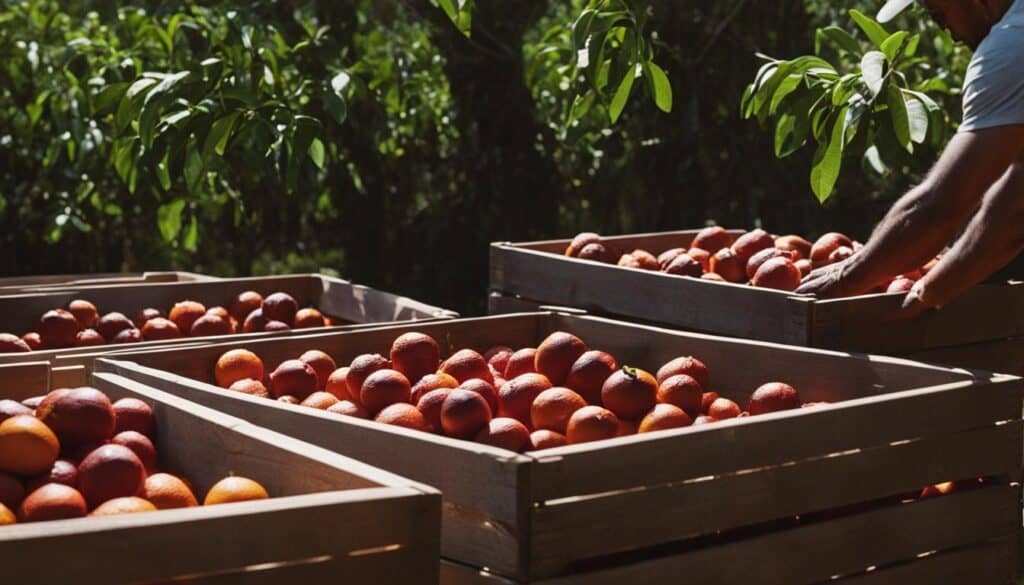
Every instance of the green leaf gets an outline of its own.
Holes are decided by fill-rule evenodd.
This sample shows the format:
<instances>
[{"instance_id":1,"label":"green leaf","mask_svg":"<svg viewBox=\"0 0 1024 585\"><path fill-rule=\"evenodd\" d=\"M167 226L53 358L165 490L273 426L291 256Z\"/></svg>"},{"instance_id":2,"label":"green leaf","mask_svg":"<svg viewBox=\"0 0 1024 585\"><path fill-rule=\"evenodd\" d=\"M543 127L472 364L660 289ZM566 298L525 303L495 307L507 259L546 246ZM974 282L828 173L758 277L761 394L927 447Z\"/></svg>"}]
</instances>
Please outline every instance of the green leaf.
<instances>
[{"instance_id":1,"label":"green leaf","mask_svg":"<svg viewBox=\"0 0 1024 585\"><path fill-rule=\"evenodd\" d=\"M847 32L838 26L832 25L820 30L820 32L838 48L849 53L856 55L861 53L861 48L859 43Z\"/></svg>"},{"instance_id":2,"label":"green leaf","mask_svg":"<svg viewBox=\"0 0 1024 585\"><path fill-rule=\"evenodd\" d=\"M187 202L182 198L178 198L160 206L157 210L157 221L159 230L164 241L168 243L173 242L177 237L181 230L182 218L182 213Z\"/></svg>"},{"instance_id":3,"label":"green leaf","mask_svg":"<svg viewBox=\"0 0 1024 585\"><path fill-rule=\"evenodd\" d=\"M785 147L787 140L792 134L796 124L797 116L787 113L780 116L776 126L774 147L775 145L775 154L777 158L784 158Z\"/></svg>"},{"instance_id":4,"label":"green leaf","mask_svg":"<svg viewBox=\"0 0 1024 585\"><path fill-rule=\"evenodd\" d=\"M189 252L193 252L197 250L198 230L198 223L194 213L193 214L186 229L185 235L182 244L183 248Z\"/></svg>"},{"instance_id":5,"label":"green leaf","mask_svg":"<svg viewBox=\"0 0 1024 585\"><path fill-rule=\"evenodd\" d=\"M812 189L820 202L826 201L831 195L840 172L843 152L845 145L845 136L846 118L848 109L844 107L838 113L833 123L830 135L829 141L820 143L816 153L810 177Z\"/></svg>"},{"instance_id":6,"label":"green leaf","mask_svg":"<svg viewBox=\"0 0 1024 585\"><path fill-rule=\"evenodd\" d=\"M594 9L590 8L583 10L572 26L571 31L571 35L574 51L579 51L586 48L586 40L590 33L591 24L598 12Z\"/></svg>"},{"instance_id":7,"label":"green leaf","mask_svg":"<svg viewBox=\"0 0 1024 585\"><path fill-rule=\"evenodd\" d=\"M664 112L668 113L672 111L673 100L672 87L666 74L657 64L652 61L647 61L644 68L644 71L649 81L656 106Z\"/></svg>"},{"instance_id":8,"label":"green leaf","mask_svg":"<svg viewBox=\"0 0 1024 585\"><path fill-rule=\"evenodd\" d=\"M310 145L308 153L315 165L320 169L324 169L325 159L325 147L322 141L318 138L314 138Z\"/></svg>"},{"instance_id":9,"label":"green leaf","mask_svg":"<svg viewBox=\"0 0 1024 585\"><path fill-rule=\"evenodd\" d=\"M218 155L223 156L232 131L237 120L241 113L236 110L216 120L212 125L203 145L202 156L205 159L209 159L214 152Z\"/></svg>"},{"instance_id":10,"label":"green leaf","mask_svg":"<svg viewBox=\"0 0 1024 585\"><path fill-rule=\"evenodd\" d=\"M190 192L195 193L200 189L203 173L203 161L201 155L197 149L193 147L189 147L186 157L184 171L187 187Z\"/></svg>"},{"instance_id":11,"label":"green leaf","mask_svg":"<svg viewBox=\"0 0 1024 585\"><path fill-rule=\"evenodd\" d=\"M870 91L873 96L877 96L882 88L884 77L885 54L879 51L870 51L863 56L860 64L862 76Z\"/></svg>"},{"instance_id":12,"label":"green leaf","mask_svg":"<svg viewBox=\"0 0 1024 585\"><path fill-rule=\"evenodd\" d=\"M104 114L111 110L124 96L130 84L127 82L118 82L106 86L96 94L93 103L93 114L99 116Z\"/></svg>"},{"instance_id":13,"label":"green leaf","mask_svg":"<svg viewBox=\"0 0 1024 585\"><path fill-rule=\"evenodd\" d=\"M786 77L779 85L772 97L769 108L769 115L774 115L778 107L784 99L794 91L800 87L803 80L802 76L798 74L794 74Z\"/></svg>"},{"instance_id":14,"label":"green leaf","mask_svg":"<svg viewBox=\"0 0 1024 585\"><path fill-rule=\"evenodd\" d=\"M899 143L907 152L912 153L913 149L910 130L909 116L906 103L900 90L895 84L889 84L886 93L886 100L892 121L892 128Z\"/></svg>"},{"instance_id":15,"label":"green leaf","mask_svg":"<svg viewBox=\"0 0 1024 585\"><path fill-rule=\"evenodd\" d=\"M929 113L925 107L918 99L904 99L908 115L910 137L913 143L923 144L928 134L929 118Z\"/></svg>"},{"instance_id":16,"label":"green leaf","mask_svg":"<svg viewBox=\"0 0 1024 585\"><path fill-rule=\"evenodd\" d=\"M880 48L889 35L885 28L875 20L856 10L850 10L849 13L856 23L869 39L876 47Z\"/></svg>"},{"instance_id":17,"label":"green leaf","mask_svg":"<svg viewBox=\"0 0 1024 585\"><path fill-rule=\"evenodd\" d=\"M166 191L170 189L172 184L169 173L169 152L165 152L160 162L156 166L156 174L162 188Z\"/></svg>"},{"instance_id":18,"label":"green leaf","mask_svg":"<svg viewBox=\"0 0 1024 585\"><path fill-rule=\"evenodd\" d=\"M887 169L882 160L877 146L872 144L865 152L865 159L873 170L880 175L883 175Z\"/></svg>"},{"instance_id":19,"label":"green leaf","mask_svg":"<svg viewBox=\"0 0 1024 585\"><path fill-rule=\"evenodd\" d=\"M898 53L905 39L909 36L909 32L905 31L899 31L889 36L881 45L881 49L890 63L894 62L898 56Z\"/></svg>"},{"instance_id":20,"label":"green leaf","mask_svg":"<svg viewBox=\"0 0 1024 585\"><path fill-rule=\"evenodd\" d=\"M625 106L631 92L636 73L636 64L632 63L627 69L609 105L609 114L612 125L618 120Z\"/></svg>"}]
</instances>

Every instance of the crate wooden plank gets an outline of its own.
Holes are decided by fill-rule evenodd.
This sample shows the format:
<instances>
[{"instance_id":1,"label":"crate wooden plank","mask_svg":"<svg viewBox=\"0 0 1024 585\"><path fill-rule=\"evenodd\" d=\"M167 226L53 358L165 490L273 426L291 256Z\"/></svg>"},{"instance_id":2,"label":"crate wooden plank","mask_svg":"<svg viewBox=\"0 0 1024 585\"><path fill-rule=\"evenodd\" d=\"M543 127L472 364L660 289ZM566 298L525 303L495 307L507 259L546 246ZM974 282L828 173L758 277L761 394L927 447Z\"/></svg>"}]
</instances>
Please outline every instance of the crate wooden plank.
<instances>
[{"instance_id":1,"label":"crate wooden plank","mask_svg":"<svg viewBox=\"0 0 1024 585\"><path fill-rule=\"evenodd\" d=\"M879 494L918 493L923 486L949 480L997 475L1016 467L1021 457L1021 430L1019 420L1008 424L897 445L867 449L848 455L820 458L748 473L732 474L699 481L646 488L554 503L535 509L532 547L533 575L556 575L570 568L574 559L591 558L757 523L836 508L877 498Z\"/></svg>"},{"instance_id":2,"label":"crate wooden plank","mask_svg":"<svg viewBox=\"0 0 1024 585\"><path fill-rule=\"evenodd\" d=\"M131 283L180 282L185 282L209 280L216 280L217 277L197 273L177 271L167 271L164 272L68 274L9 277L0 278L0 294L13 294L30 291L56 290L69 287Z\"/></svg>"},{"instance_id":3,"label":"crate wooden plank","mask_svg":"<svg viewBox=\"0 0 1024 585\"><path fill-rule=\"evenodd\" d=\"M47 393L51 387L51 380L49 364L45 362L27 362L4 367L0 370L0 399L8 398L20 401L26 398Z\"/></svg>"},{"instance_id":4,"label":"crate wooden plank","mask_svg":"<svg viewBox=\"0 0 1024 585\"><path fill-rule=\"evenodd\" d=\"M887 585L895 583L902 585L931 585L937 583L945 585L1008 585L1014 582L1007 578L1015 572L1017 551L1020 544L1017 538L1004 538L977 545L931 555L895 566L882 568L862 575L843 578L832 582L836 585Z\"/></svg>"},{"instance_id":5,"label":"crate wooden plank","mask_svg":"<svg viewBox=\"0 0 1024 585\"><path fill-rule=\"evenodd\" d=\"M280 585L284 583L334 583L338 582L375 584L380 583L432 583L438 581L430 564L436 565L436 559L424 559L422 551L407 548L385 549L364 554L339 556L327 558L322 557L294 563L272 563L250 567L237 571L195 575L187 578L177 578L174 582L199 583L206 585Z\"/></svg>"},{"instance_id":6,"label":"crate wooden plank","mask_svg":"<svg viewBox=\"0 0 1024 585\"><path fill-rule=\"evenodd\" d=\"M491 287L495 290L513 293L549 304L562 305L655 321L688 328L744 337L755 337L772 341L799 343L808 336L811 303L807 299L773 290L723 283L710 283L698 279L635 269L624 269L616 266L493 243L491 250Z\"/></svg>"},{"instance_id":7,"label":"crate wooden plank","mask_svg":"<svg viewBox=\"0 0 1024 585\"><path fill-rule=\"evenodd\" d=\"M991 371L1020 376L1024 375L1024 337L1018 337L977 343L926 349L911 352L905 357L924 362Z\"/></svg>"}]
</instances>

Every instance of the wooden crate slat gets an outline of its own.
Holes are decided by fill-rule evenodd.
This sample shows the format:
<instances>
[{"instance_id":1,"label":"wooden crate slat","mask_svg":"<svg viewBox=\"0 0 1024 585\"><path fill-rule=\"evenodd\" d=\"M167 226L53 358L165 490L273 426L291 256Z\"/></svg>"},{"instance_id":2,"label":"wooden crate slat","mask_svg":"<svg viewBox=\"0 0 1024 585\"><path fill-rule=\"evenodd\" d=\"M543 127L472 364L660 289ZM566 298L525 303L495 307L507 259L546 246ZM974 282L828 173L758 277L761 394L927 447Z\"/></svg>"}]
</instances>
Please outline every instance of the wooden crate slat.
<instances>
[{"instance_id":1,"label":"wooden crate slat","mask_svg":"<svg viewBox=\"0 0 1024 585\"><path fill-rule=\"evenodd\" d=\"M1024 337L1014 338L918 350L906 354L907 358L930 363L943 364L955 367L973 368L1018 376L1024 375Z\"/></svg>"},{"instance_id":2,"label":"wooden crate slat","mask_svg":"<svg viewBox=\"0 0 1024 585\"><path fill-rule=\"evenodd\" d=\"M1009 577L1016 570L1016 556L1020 543L1018 538L1003 538L977 545L935 554L896 566L882 568L862 575L849 577L829 582L835 585L887 585L897 583L901 585L932 585L938 583L945 585L1010 585Z\"/></svg>"},{"instance_id":3,"label":"wooden crate slat","mask_svg":"<svg viewBox=\"0 0 1024 585\"><path fill-rule=\"evenodd\" d=\"M920 492L923 479L928 485L949 480L998 475L1021 460L1020 421L1007 424L889 447L876 448L849 455L816 459L749 473L722 476L703 481L643 489L562 502L535 509L532 557L535 575L555 575L571 567L572 561L683 539L689 535L706 534L817 511L826 510L869 500L889 491L889 495Z\"/></svg>"},{"instance_id":4,"label":"wooden crate slat","mask_svg":"<svg viewBox=\"0 0 1024 585\"><path fill-rule=\"evenodd\" d=\"M699 279L620 267L494 243L491 249L491 281L493 289L512 293L553 305L562 305L626 316L640 316L644 319L729 335L795 343L800 343L809 333L810 304L803 299L777 291L746 286L706 282Z\"/></svg>"}]
</instances>

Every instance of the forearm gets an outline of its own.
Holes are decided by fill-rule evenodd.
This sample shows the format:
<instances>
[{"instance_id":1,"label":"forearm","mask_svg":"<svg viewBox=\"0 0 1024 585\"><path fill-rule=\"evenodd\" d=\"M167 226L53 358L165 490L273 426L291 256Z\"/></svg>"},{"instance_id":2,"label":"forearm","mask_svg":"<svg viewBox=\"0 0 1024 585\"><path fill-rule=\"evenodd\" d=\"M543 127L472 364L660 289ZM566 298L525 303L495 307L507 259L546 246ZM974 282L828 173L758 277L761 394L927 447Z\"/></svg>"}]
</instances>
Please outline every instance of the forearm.
<instances>
[{"instance_id":1,"label":"forearm","mask_svg":"<svg viewBox=\"0 0 1024 585\"><path fill-rule=\"evenodd\" d=\"M1017 163L992 188L986 196L982 206L958 241L933 270L920 281L915 295L922 304L928 307L942 306L970 287L982 281L1008 263L1024 249L1024 163Z\"/></svg>"},{"instance_id":2,"label":"forearm","mask_svg":"<svg viewBox=\"0 0 1024 585\"><path fill-rule=\"evenodd\" d=\"M897 202L880 223L863 249L851 258L843 274L847 294L862 294L896 275L913 271L929 261L949 243L970 215L972 208L970 202L957 202L927 184L915 188Z\"/></svg>"}]
</instances>

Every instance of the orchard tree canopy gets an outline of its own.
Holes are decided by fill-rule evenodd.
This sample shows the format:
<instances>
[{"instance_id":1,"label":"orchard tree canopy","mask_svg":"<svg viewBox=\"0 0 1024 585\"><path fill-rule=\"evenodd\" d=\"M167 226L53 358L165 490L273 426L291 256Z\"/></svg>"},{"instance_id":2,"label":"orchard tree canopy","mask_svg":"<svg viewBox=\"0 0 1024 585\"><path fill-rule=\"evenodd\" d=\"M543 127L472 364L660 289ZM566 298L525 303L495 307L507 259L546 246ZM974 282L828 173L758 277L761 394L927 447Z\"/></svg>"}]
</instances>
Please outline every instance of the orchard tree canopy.
<instances>
[{"instance_id":1,"label":"orchard tree canopy","mask_svg":"<svg viewBox=\"0 0 1024 585\"><path fill-rule=\"evenodd\" d=\"M324 270L472 313L483 306L489 241L553 238L588 229L608 233L693 227L709 221L744 227L760 224L809 235L829 227L864 236L888 204L927 167L955 125L966 53L921 15L906 15L887 31L870 19L878 2L853 2L856 14L819 0L684 2L677 0L287 0L111 3L92 0L21 0L0 9L0 218L3 274L185 268L225 275Z\"/></svg>"}]
</instances>

